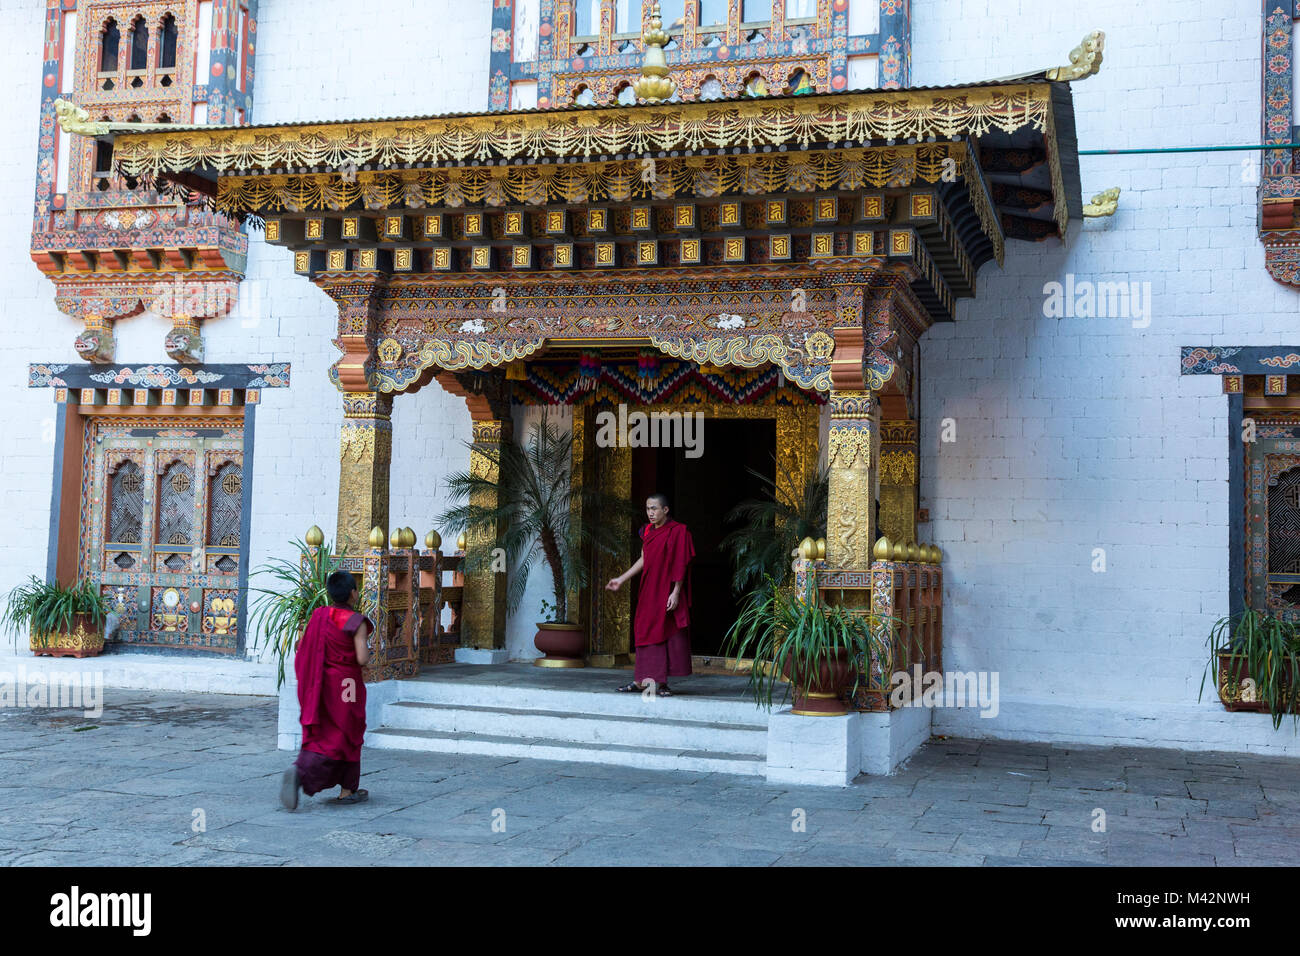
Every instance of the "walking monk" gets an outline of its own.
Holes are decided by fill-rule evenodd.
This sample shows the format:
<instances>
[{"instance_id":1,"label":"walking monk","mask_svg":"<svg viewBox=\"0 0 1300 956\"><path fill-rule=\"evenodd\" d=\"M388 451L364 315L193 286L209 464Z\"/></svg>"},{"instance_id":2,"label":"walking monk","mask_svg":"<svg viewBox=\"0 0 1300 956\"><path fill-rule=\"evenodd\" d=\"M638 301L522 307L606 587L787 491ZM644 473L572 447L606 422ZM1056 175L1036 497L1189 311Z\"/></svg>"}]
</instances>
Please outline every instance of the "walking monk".
<instances>
[{"instance_id":1,"label":"walking monk","mask_svg":"<svg viewBox=\"0 0 1300 956\"><path fill-rule=\"evenodd\" d=\"M367 617L353 609L358 594L353 574L340 570L329 575L326 585L332 606L316 608L297 647L295 660L302 729L302 747L296 762L283 774L280 799L286 809L297 809L299 790L309 796L338 784L341 794L332 802L351 805L368 800L368 791L359 788L361 748L366 726L366 694L362 671L369 658L367 638L374 626Z\"/></svg>"},{"instance_id":2,"label":"walking monk","mask_svg":"<svg viewBox=\"0 0 1300 956\"><path fill-rule=\"evenodd\" d=\"M656 493L646 500L647 523L639 532L643 543L642 555L628 571L606 583L607 590L616 591L631 577L642 574L634 624L636 652L634 680L617 689L629 693L652 685L657 696L672 696L666 680L670 677L691 675L690 618L691 595L689 565L695 554L692 538L686 526L670 518L666 495Z\"/></svg>"}]
</instances>

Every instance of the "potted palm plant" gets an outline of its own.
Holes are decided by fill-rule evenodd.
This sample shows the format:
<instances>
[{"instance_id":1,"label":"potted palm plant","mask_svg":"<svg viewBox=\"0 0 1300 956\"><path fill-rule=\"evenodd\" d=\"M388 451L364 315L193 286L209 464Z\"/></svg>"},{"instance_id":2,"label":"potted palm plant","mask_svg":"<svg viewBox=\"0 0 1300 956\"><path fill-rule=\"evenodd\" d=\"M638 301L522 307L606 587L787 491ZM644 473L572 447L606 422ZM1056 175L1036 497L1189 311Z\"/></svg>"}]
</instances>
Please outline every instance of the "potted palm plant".
<instances>
[{"instance_id":1,"label":"potted palm plant","mask_svg":"<svg viewBox=\"0 0 1300 956\"><path fill-rule=\"evenodd\" d=\"M332 542L313 547L302 541L294 541L299 553L298 559L275 558L251 573L250 577L267 581L268 587L249 587L250 594L255 594L250 607L250 623L253 634L259 634L274 649L278 664L277 689L284 684L287 659L301 637L313 612L318 608L330 604L326 583L329 575L339 568L339 560L332 550Z\"/></svg>"},{"instance_id":2,"label":"potted palm plant","mask_svg":"<svg viewBox=\"0 0 1300 956\"><path fill-rule=\"evenodd\" d=\"M757 703L770 709L776 683L783 678L788 680L795 714L811 716L838 716L848 713L847 699L857 690L863 674L879 673L886 682L893 671L898 621L890 617L819 602L814 575L810 575L803 593L790 593L768 578L763 586L750 593L726 640L726 652L739 657L753 657L749 688Z\"/></svg>"},{"instance_id":3,"label":"potted palm plant","mask_svg":"<svg viewBox=\"0 0 1300 956\"><path fill-rule=\"evenodd\" d=\"M628 502L571 483L572 435L545 417L531 428L525 445L511 440L490 451L470 448L487 459L485 473L463 472L448 476L446 486L453 505L436 520L453 531L465 530L479 539L495 539L492 547L472 549L466 560L466 571L501 570L494 552L503 553L510 573L506 601L508 613L514 613L522 602L530 572L536 560L542 557L550 572L553 601L542 601L542 617L534 642L544 656L534 662L540 666L582 667L588 641L583 627L573 620L568 600L569 588L585 586L588 576L583 552L589 545L612 554L626 544L626 529L635 513ZM600 514L600 521L573 522L574 513Z\"/></svg>"},{"instance_id":4,"label":"potted palm plant","mask_svg":"<svg viewBox=\"0 0 1300 956\"><path fill-rule=\"evenodd\" d=\"M1279 729L1284 715L1290 713L1300 727L1300 629L1296 624L1258 610L1249 609L1216 621L1207 640L1211 655L1202 678L1200 698L1203 694L1206 678L1211 677L1221 700L1227 710L1267 710L1271 715L1275 731Z\"/></svg>"},{"instance_id":5,"label":"potted palm plant","mask_svg":"<svg viewBox=\"0 0 1300 956\"><path fill-rule=\"evenodd\" d=\"M103 625L108 613L108 606L92 581L84 580L67 587L31 576L27 582L14 588L9 594L5 611L0 617L0 626L16 630L29 629L31 650L38 655L83 657L99 655L104 649Z\"/></svg>"},{"instance_id":6,"label":"potted palm plant","mask_svg":"<svg viewBox=\"0 0 1300 956\"><path fill-rule=\"evenodd\" d=\"M799 488L777 468L775 481L752 469L747 470L763 484L766 492L763 497L742 502L727 514L726 521L740 525L722 540L721 547L731 552L733 567L733 588L737 594L743 594L769 578L783 584L790 578L792 551L806 538L817 540L826 536L829 489L829 470L823 466Z\"/></svg>"}]
</instances>

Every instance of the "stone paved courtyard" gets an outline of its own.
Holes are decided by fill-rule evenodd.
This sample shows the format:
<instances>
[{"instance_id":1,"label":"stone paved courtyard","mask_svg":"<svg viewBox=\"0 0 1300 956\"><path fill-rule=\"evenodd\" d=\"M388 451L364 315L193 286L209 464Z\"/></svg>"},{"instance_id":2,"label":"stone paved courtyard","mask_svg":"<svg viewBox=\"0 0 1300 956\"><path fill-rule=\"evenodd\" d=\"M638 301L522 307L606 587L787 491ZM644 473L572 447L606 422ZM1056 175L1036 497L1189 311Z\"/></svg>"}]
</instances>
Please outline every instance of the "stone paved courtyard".
<instances>
[{"instance_id":1,"label":"stone paved courtyard","mask_svg":"<svg viewBox=\"0 0 1300 956\"><path fill-rule=\"evenodd\" d=\"M274 750L276 703L266 698L107 690L103 716L87 720L79 710L0 710L0 863L8 865L566 865L647 864L736 865L1272 865L1293 863L1300 830L1300 764L1277 758L1130 748L1109 749L949 739L932 741L892 778L862 778L850 789L781 788L750 778L499 758L369 750L363 753L363 785L372 792L368 804L334 807L320 794L290 814L277 804L278 776L292 757ZM1093 832L1096 809L1105 811L1106 832Z\"/></svg>"}]
</instances>

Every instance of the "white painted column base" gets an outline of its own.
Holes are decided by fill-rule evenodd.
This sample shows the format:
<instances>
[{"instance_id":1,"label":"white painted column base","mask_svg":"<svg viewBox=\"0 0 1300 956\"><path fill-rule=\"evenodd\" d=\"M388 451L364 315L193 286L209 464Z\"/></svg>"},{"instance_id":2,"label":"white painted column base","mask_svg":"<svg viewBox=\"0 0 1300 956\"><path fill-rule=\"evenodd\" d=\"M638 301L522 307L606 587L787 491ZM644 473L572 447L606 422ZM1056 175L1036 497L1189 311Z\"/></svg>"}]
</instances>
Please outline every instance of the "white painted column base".
<instances>
[{"instance_id":1,"label":"white painted column base","mask_svg":"<svg viewBox=\"0 0 1300 956\"><path fill-rule=\"evenodd\" d=\"M456 663L477 664L503 664L509 661L509 651L503 648L493 649L467 648L460 647L454 651L454 659Z\"/></svg>"},{"instance_id":2,"label":"white painted column base","mask_svg":"<svg viewBox=\"0 0 1300 956\"><path fill-rule=\"evenodd\" d=\"M932 712L930 708L906 708L885 713L852 713L838 717L797 716L788 707L769 717L766 778L769 783L796 785L849 786L859 773L888 774L892 772L929 738Z\"/></svg>"},{"instance_id":3,"label":"white painted column base","mask_svg":"<svg viewBox=\"0 0 1300 956\"><path fill-rule=\"evenodd\" d=\"M848 786L859 773L861 752L859 715L855 713L833 717L815 717L794 715L789 707L772 714L769 718L766 775L768 783L801 785Z\"/></svg>"},{"instance_id":4,"label":"white painted column base","mask_svg":"<svg viewBox=\"0 0 1300 956\"><path fill-rule=\"evenodd\" d=\"M931 737L933 708L923 707L905 707L885 713L862 713L858 715L862 723L860 761L861 773L884 775L891 773Z\"/></svg>"}]
</instances>

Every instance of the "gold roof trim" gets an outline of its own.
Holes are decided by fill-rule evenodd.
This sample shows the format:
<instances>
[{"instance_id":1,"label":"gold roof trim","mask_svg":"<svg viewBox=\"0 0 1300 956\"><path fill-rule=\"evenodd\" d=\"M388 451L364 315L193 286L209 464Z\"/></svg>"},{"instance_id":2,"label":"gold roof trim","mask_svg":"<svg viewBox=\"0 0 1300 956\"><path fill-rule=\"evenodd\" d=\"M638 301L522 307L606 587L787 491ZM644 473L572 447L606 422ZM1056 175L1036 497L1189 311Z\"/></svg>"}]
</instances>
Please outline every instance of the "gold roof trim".
<instances>
[{"instance_id":1,"label":"gold roof trim","mask_svg":"<svg viewBox=\"0 0 1300 956\"><path fill-rule=\"evenodd\" d=\"M899 90L730 103L706 102L522 114L505 113L443 118L281 126L124 132L116 125L115 157L125 173L136 175L211 169L223 174L258 173L273 169L461 162L578 157L717 148L807 147L815 142L854 142L978 136L995 129L1010 133L1027 126L1046 132L1051 121L1051 86L1045 81L925 91Z\"/></svg>"}]
</instances>

